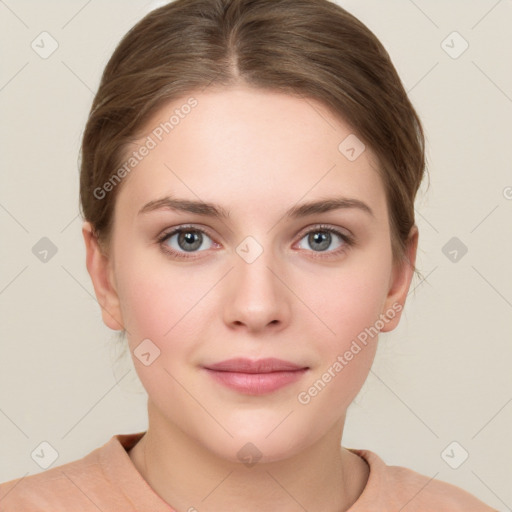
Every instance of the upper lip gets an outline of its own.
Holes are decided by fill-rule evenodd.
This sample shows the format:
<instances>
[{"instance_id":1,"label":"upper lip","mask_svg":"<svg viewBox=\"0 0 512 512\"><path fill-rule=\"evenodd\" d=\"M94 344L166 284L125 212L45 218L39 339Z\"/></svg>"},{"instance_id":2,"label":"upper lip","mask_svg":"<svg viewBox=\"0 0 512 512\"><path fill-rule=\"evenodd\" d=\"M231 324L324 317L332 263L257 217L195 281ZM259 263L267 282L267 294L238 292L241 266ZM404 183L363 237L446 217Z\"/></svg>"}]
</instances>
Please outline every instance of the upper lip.
<instances>
[{"instance_id":1,"label":"upper lip","mask_svg":"<svg viewBox=\"0 0 512 512\"><path fill-rule=\"evenodd\" d=\"M268 358L256 360L253 360L245 358L233 358L228 360L227 360L205 366L205 368L217 371L235 372L244 373L267 373L283 371L291 371L304 369L308 367L298 365L289 361L273 358Z\"/></svg>"}]
</instances>

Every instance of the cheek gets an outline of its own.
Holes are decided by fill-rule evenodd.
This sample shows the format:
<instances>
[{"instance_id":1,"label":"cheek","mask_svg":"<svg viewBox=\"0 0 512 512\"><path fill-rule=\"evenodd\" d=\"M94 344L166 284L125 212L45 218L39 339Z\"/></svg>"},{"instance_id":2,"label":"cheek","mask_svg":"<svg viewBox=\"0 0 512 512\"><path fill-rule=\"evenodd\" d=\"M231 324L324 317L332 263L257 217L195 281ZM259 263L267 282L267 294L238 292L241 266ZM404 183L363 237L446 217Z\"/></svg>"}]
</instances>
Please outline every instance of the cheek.
<instances>
[{"instance_id":1,"label":"cheek","mask_svg":"<svg viewBox=\"0 0 512 512\"><path fill-rule=\"evenodd\" d=\"M200 296L205 293L201 287L193 293L183 293L183 289L187 289L187 283L194 287L183 273L175 276L165 276L165 269L153 267L145 269L139 264L136 271L127 274L119 282L119 294L121 299L124 324L127 331L127 338L136 371L141 382L152 400L165 410L169 405L168 400L179 402L186 397L178 382L184 382L195 344L189 342L197 337L195 330L201 322L197 319L202 309L197 303ZM144 359L145 352L150 354Z\"/></svg>"},{"instance_id":2,"label":"cheek","mask_svg":"<svg viewBox=\"0 0 512 512\"><path fill-rule=\"evenodd\" d=\"M305 390L304 400L299 400L303 405L316 403L313 408L329 403L333 405L333 417L341 410L347 407L357 394L366 379L376 352L382 307L387 294L389 281L389 263L383 258L371 266L363 262L345 267L328 279L316 281L317 286L308 292L308 304L317 315L318 319L314 318L318 333L315 349L319 357L320 364L310 382L311 388Z\"/></svg>"},{"instance_id":3,"label":"cheek","mask_svg":"<svg viewBox=\"0 0 512 512\"><path fill-rule=\"evenodd\" d=\"M323 334L323 342L319 348L328 353L339 352L347 349L351 341L367 328L374 326L379 317L388 292L389 276L389 266L386 261L382 260L370 266L364 263L343 267L337 272L326 273L324 278L318 276L308 284L308 289L303 289L302 293L307 299L307 303L311 310L316 314L318 330Z\"/></svg>"},{"instance_id":4,"label":"cheek","mask_svg":"<svg viewBox=\"0 0 512 512\"><path fill-rule=\"evenodd\" d=\"M169 313L173 311L173 303L168 301L174 296L170 293L164 294L162 288L155 288L150 276L146 276L146 279L139 279L132 277L127 280L124 286L119 286L119 293L121 301L121 306L124 324L131 340L135 343L138 338L142 338L158 339L172 327L172 318Z\"/></svg>"},{"instance_id":5,"label":"cheek","mask_svg":"<svg viewBox=\"0 0 512 512\"><path fill-rule=\"evenodd\" d=\"M120 299L123 320L127 333L127 338L137 372L141 381L148 392L162 390L163 382L170 380L166 385L172 387L173 382L165 370L178 378L188 371L187 364L193 364L193 356L198 340L202 339L201 328L208 323L208 308L212 307L208 292L215 281L210 274L171 266L162 257L157 261L142 254L135 254L118 261L118 292ZM142 347L148 347L150 353L154 351L159 356L147 367L137 360Z\"/></svg>"},{"instance_id":6,"label":"cheek","mask_svg":"<svg viewBox=\"0 0 512 512\"><path fill-rule=\"evenodd\" d=\"M342 284L333 283L324 297L323 307L318 309L322 320L329 328L319 323L318 331L324 334L316 336L315 350L318 356L318 365L308 381L306 381L297 398L298 406L304 417L323 417L322 425L312 427L318 435L325 425L332 425L338 420L342 411L346 411L361 389L366 380L375 356L378 340L378 330L376 326L386 289L372 275L365 279L355 274L342 280ZM323 302L317 297L317 308Z\"/></svg>"},{"instance_id":7,"label":"cheek","mask_svg":"<svg viewBox=\"0 0 512 512\"><path fill-rule=\"evenodd\" d=\"M205 291L204 279L200 280L198 274L168 263L163 255L148 257L148 248L138 252L134 251L128 256L120 257L117 263L118 267L117 279L121 310L125 327L135 340L136 337L164 340L171 337L175 329L187 324L187 311L191 310Z\"/></svg>"}]
</instances>

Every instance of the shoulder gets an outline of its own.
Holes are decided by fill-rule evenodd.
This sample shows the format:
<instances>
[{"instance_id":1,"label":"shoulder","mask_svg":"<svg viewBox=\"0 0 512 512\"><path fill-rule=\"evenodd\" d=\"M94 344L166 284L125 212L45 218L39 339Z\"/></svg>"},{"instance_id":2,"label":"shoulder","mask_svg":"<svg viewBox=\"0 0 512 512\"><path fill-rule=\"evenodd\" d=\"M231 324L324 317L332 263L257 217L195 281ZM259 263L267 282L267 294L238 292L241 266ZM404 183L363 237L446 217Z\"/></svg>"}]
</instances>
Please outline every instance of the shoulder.
<instances>
[{"instance_id":1,"label":"shoulder","mask_svg":"<svg viewBox=\"0 0 512 512\"><path fill-rule=\"evenodd\" d=\"M102 469L102 461L112 442L112 440L82 458L38 473L14 479L0 484L0 511L5 512L40 512L47 511L58 512L68 510L92 511L97 512L98 508L96 501L100 501L101 497L107 491L109 486Z\"/></svg>"},{"instance_id":2,"label":"shoulder","mask_svg":"<svg viewBox=\"0 0 512 512\"><path fill-rule=\"evenodd\" d=\"M66 464L38 473L19 478L0 484L0 505L3 512L17 511L21 512L27 510L34 512L50 510L65 510L65 506L78 510L90 510L86 507L93 504L87 498L86 492L81 492L80 482L91 479L95 472L94 468L85 466L81 460Z\"/></svg>"},{"instance_id":3,"label":"shoulder","mask_svg":"<svg viewBox=\"0 0 512 512\"><path fill-rule=\"evenodd\" d=\"M497 512L468 492L452 484L419 473L411 469L399 466L389 466L375 453L368 450L353 450L352 451L365 459L371 469L367 484L360 498L362 506L370 506L376 501L380 502L379 506L386 505L385 510L394 511L402 510L412 512ZM354 508L352 512L358 512L359 508ZM360 505L358 500L355 505Z\"/></svg>"}]
</instances>

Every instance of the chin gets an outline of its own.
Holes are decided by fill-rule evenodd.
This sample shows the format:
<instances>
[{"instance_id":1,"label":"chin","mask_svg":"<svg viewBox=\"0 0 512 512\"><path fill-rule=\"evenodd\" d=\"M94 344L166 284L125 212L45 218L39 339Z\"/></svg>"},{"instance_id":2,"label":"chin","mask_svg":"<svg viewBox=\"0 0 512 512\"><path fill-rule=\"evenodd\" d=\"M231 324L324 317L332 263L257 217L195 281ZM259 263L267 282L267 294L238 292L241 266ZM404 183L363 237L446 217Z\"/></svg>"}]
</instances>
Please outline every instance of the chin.
<instances>
[{"instance_id":1,"label":"chin","mask_svg":"<svg viewBox=\"0 0 512 512\"><path fill-rule=\"evenodd\" d=\"M208 449L223 458L231 462L244 464L250 467L256 464L276 462L288 459L298 454L316 441L308 428L304 424L303 432L299 432L296 428L290 429L290 425L285 426L279 424L283 420L282 416L278 421L274 421L271 426L266 424L255 425L254 422L246 428L240 428L236 429L231 426L227 428L234 437L227 440L225 436L212 446L211 436L207 442Z\"/></svg>"}]
</instances>

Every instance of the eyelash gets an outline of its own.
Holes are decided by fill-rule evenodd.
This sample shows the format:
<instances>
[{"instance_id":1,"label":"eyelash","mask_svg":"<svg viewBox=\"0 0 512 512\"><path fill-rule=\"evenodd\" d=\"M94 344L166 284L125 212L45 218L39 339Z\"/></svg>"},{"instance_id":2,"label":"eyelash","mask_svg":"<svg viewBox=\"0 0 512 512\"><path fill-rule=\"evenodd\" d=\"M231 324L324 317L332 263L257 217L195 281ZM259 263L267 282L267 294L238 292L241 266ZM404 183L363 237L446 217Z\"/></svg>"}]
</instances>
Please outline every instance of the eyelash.
<instances>
[{"instance_id":1,"label":"eyelash","mask_svg":"<svg viewBox=\"0 0 512 512\"><path fill-rule=\"evenodd\" d=\"M311 251L316 255L313 257L327 258L339 255L344 252L349 248L355 245L355 239L352 237L336 229L326 225L318 225L302 234L299 240L302 240L303 238L311 233L322 232L327 232L337 235L343 240L344 244L339 248L333 251L325 251L329 256L322 256L323 251ZM206 235L213 240L213 237L204 229L190 225L183 225L162 234L161 236L157 238L157 243L161 246L163 251L174 258L181 259L194 259L196 256L189 256L184 253L170 249L167 245L163 248L164 242L165 242L174 235L183 232L200 232Z\"/></svg>"}]
</instances>

